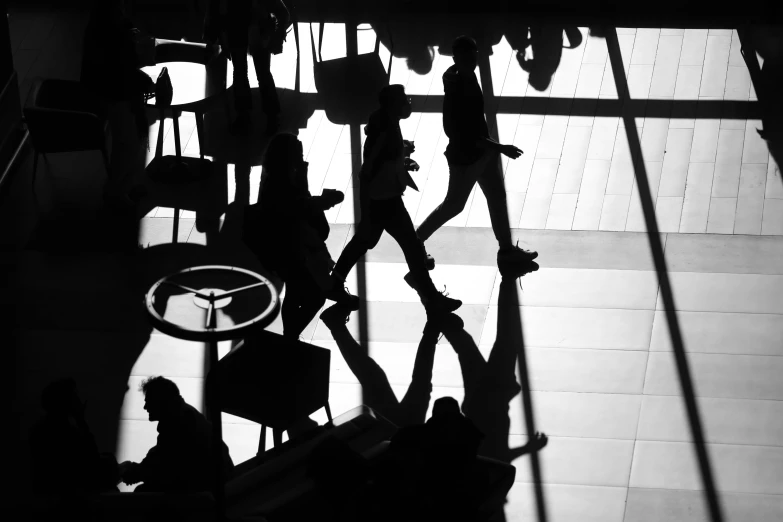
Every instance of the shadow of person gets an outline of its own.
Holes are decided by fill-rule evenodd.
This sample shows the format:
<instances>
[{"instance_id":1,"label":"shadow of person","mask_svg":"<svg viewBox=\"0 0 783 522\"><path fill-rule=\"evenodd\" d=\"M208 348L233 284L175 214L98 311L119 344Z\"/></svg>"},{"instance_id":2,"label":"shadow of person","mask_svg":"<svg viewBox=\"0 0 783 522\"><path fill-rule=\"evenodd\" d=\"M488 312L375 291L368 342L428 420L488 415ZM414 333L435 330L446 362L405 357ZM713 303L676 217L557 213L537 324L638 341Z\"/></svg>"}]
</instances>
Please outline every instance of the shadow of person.
<instances>
[{"instance_id":1,"label":"shadow of person","mask_svg":"<svg viewBox=\"0 0 783 522\"><path fill-rule=\"evenodd\" d=\"M116 460L113 455L100 453L89 425L85 422L84 414L87 403L80 400L75 380L67 378L55 381L46 386L41 395L41 405L46 413L31 430L29 440L32 459L33 488L36 495L45 494L74 495L118 491L119 471ZM68 480L60 480L63 473L68 475Z\"/></svg>"},{"instance_id":2,"label":"shadow of person","mask_svg":"<svg viewBox=\"0 0 783 522\"><path fill-rule=\"evenodd\" d=\"M419 75L425 75L431 72L435 56L434 45L436 41L431 27L435 21L424 15L413 17L407 16L403 18L399 16L390 16L388 21L373 22L372 27L376 34L380 36L381 42L386 49L392 50L394 57L406 60L406 64L408 69Z\"/></svg>"},{"instance_id":3,"label":"shadow of person","mask_svg":"<svg viewBox=\"0 0 783 522\"><path fill-rule=\"evenodd\" d=\"M444 328L444 335L457 353L462 371L465 390L462 411L485 435L479 448L479 455L510 464L520 456L537 449L547 440L530 434L530 443L514 448L509 446L510 419L509 412L509 403L521 390L515 375L518 351L522 344L522 334L519 327L519 305L516 293L516 277L505 277L501 280L498 303L497 337L487 360L484 359L472 337L461 328ZM521 276L539 269L538 264L532 261ZM487 502L486 505L499 507L504 499L497 498Z\"/></svg>"},{"instance_id":4,"label":"shadow of person","mask_svg":"<svg viewBox=\"0 0 783 522\"><path fill-rule=\"evenodd\" d=\"M320 318L330 331L345 361L362 386L363 400L365 404L399 427L423 424L428 410L432 391L432 376L436 346L440 332L438 327L431 320L426 322L416 355L411 382L402 400L398 400L392 388L387 375L377 362L371 357L366 352L353 337L346 326L350 311L343 306L335 304L324 311ZM452 316L461 322L459 316Z\"/></svg>"},{"instance_id":5,"label":"shadow of person","mask_svg":"<svg viewBox=\"0 0 783 522\"><path fill-rule=\"evenodd\" d=\"M759 136L765 140L771 155L778 168L777 183L781 183L780 166L783 162L783 97L780 93L783 86L783 39L778 38L758 48L758 53L764 60L758 76L759 83L756 87L761 108L761 116L762 128L757 130ZM773 187L779 191L782 187Z\"/></svg>"},{"instance_id":6,"label":"shadow of person","mask_svg":"<svg viewBox=\"0 0 783 522\"><path fill-rule=\"evenodd\" d=\"M535 25L530 27L530 35L529 42L533 56L530 60L525 57L524 48L517 50L516 58L521 68L529 73L529 85L540 92L548 88L559 65L562 56L563 42L563 36L564 30L569 40L568 48L574 48L580 46L583 38L578 28L570 26ZM520 41L524 43L524 38Z\"/></svg>"}]
</instances>

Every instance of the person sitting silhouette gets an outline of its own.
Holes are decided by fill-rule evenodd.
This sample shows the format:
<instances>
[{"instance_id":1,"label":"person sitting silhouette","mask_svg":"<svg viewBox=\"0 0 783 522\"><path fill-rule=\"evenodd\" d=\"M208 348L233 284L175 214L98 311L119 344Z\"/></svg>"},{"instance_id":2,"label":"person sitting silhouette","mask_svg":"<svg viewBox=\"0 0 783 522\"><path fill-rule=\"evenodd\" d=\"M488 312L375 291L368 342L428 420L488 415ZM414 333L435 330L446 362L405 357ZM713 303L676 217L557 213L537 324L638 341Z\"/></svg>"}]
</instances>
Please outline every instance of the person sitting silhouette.
<instances>
[{"instance_id":1,"label":"person sitting silhouette","mask_svg":"<svg viewBox=\"0 0 783 522\"><path fill-rule=\"evenodd\" d=\"M213 485L212 446L212 424L195 408L184 401L176 384L163 377L150 377L142 382L140 389L145 395L145 408L151 422L158 421L158 434L157 443L140 463L125 461L120 466L120 473L123 482L129 485L141 483L134 492L197 492L210 490ZM221 442L225 477L230 476L234 466L225 443Z\"/></svg>"},{"instance_id":2,"label":"person sitting silhouette","mask_svg":"<svg viewBox=\"0 0 783 522\"><path fill-rule=\"evenodd\" d=\"M423 303L428 310L454 311L462 305L461 301L450 298L437 291L429 275L423 243L416 234L413 223L401 196L408 187L417 188L408 171L419 169L418 165L409 157L414 148L413 143L403 141L399 121L410 117L413 109L402 85L391 85L383 88L379 95L380 108L371 115L365 129L366 139L363 152L363 163L360 175L361 220L357 227L357 232L345 247L335 265L332 275L336 285L343 284L349 272L366 252L377 245L384 231L390 234L401 247L410 271L410 278L414 281Z\"/></svg>"},{"instance_id":3,"label":"person sitting silhouette","mask_svg":"<svg viewBox=\"0 0 783 522\"><path fill-rule=\"evenodd\" d=\"M286 283L286 293L282 308L284 336L296 340L328 299L338 302L353 310L358 309L358 299L345 291L343 285L335 284L329 275L333 264L325 244L330 228L323 212L340 203L345 198L341 191L324 189L322 196L312 196L309 191L307 175L308 163L304 161L302 144L294 134L280 133L270 141L263 161L264 171L258 204L246 207L243 234L244 241L257 256L264 267L276 273Z\"/></svg>"},{"instance_id":4,"label":"person sitting silhouette","mask_svg":"<svg viewBox=\"0 0 783 522\"><path fill-rule=\"evenodd\" d=\"M94 437L84 418L84 414L86 403L82 403L78 395L76 383L72 378L53 381L43 390L41 404L46 413L44 418L34 425L30 432L29 441L32 457L33 489L35 493L47 495L55 494L60 495L84 494L116 491L119 480L118 464L112 455L99 453Z\"/></svg>"}]
</instances>

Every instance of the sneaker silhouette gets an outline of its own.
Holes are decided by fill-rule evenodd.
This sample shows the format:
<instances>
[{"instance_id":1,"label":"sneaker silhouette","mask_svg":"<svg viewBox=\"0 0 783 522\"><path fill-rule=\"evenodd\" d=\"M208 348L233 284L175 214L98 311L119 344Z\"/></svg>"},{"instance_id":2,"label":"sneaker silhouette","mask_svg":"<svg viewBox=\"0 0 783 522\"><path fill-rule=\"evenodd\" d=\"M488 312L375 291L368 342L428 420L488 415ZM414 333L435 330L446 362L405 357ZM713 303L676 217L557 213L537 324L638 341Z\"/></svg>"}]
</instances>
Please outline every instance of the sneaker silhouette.
<instances>
[{"instance_id":1,"label":"sneaker silhouette","mask_svg":"<svg viewBox=\"0 0 783 522\"><path fill-rule=\"evenodd\" d=\"M461 300L451 298L441 292L438 292L427 298L422 297L422 300L428 314L440 314L452 312L460 308L462 304Z\"/></svg>"},{"instance_id":2,"label":"sneaker silhouette","mask_svg":"<svg viewBox=\"0 0 783 522\"><path fill-rule=\"evenodd\" d=\"M502 274L504 271L515 270L515 265L526 265L538 257L538 252L520 248L518 244L507 249L500 250L497 255L497 264Z\"/></svg>"},{"instance_id":3,"label":"sneaker silhouette","mask_svg":"<svg viewBox=\"0 0 783 522\"><path fill-rule=\"evenodd\" d=\"M348 322L351 310L340 304L334 304L321 313L320 318L323 323L331 330L344 325Z\"/></svg>"},{"instance_id":4,"label":"sneaker silhouette","mask_svg":"<svg viewBox=\"0 0 783 522\"><path fill-rule=\"evenodd\" d=\"M347 308L352 311L355 311L359 309L360 301L359 297L350 294L346 288L342 288L338 285L335 285L332 290L325 292L325 296L326 298Z\"/></svg>"}]
</instances>

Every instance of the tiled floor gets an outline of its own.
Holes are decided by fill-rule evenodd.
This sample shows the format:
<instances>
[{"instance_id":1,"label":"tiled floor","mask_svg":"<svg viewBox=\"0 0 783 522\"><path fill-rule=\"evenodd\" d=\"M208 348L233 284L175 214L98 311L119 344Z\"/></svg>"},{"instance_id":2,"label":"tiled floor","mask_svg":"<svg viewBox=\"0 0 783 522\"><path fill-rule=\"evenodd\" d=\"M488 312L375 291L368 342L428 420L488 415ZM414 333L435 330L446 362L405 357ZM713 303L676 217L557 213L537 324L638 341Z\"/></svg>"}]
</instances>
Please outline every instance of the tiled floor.
<instances>
[{"instance_id":1,"label":"tiled floor","mask_svg":"<svg viewBox=\"0 0 783 522\"><path fill-rule=\"evenodd\" d=\"M624 119L573 100L599 98L611 111L617 95L606 40L589 36L583 27L581 46L563 49L559 67L546 91L534 91L505 38L486 63L500 110L494 115L501 139L525 150L522 159L504 162L513 235L539 251L540 271L524 276L517 291L536 427L551 439L540 455L543 493L550 521L710 521L643 212ZM626 105L635 119L670 280L709 457L726 522L783 520L783 287L783 192L779 170L755 131L759 121L699 117L702 102L756 100L734 30L620 28L617 34L631 96L647 103ZM118 459L140 459L155 440L155 425L146 421L137 382L158 373L174 379L188 402L201 407L205 348L151 331L137 310L95 306L128 290L123 257L93 254L72 258L25 251L16 276L32 304L17 339L22 394L17 404L25 427L36 416L35 401L41 385L54 375L69 371L82 377L102 449L116 448ZM438 263L432 279L466 304L457 312L466 324L461 354L479 352L478 365L504 348L498 340L500 278L495 265L495 243L483 194L475 191L465 209L427 243ZM415 293L400 281L407 268L397 245L386 236L366 257L369 353L385 371L394 394L401 399L410 383L415 353L426 318ZM392 82L405 83L418 111L402 123L404 136L416 141L420 193L406 193L405 203L417 223L443 199L448 178L440 113L441 75L452 59L436 53L430 74L411 73L403 59L393 59ZM325 187L347 190L346 202L327 214L332 225L329 247L335 258L353 231L350 128L332 124L318 108L299 133L307 154L312 192ZM76 77L79 45L60 46L60 36L82 31L84 15L61 11L53 14L13 13L11 20L14 54L23 90L35 75ZM87 155L52 158L50 184L38 184L45 211L69 201L96 201L100 174L72 186L64 171L100 172L100 159ZM362 389L324 325L314 320L302 337L332 351L331 408L336 415L362 403ZM432 397L465 396L461 358L444 337L435 354ZM506 521L536 520L536 503L528 456L512 459L519 472L505 509ZM236 462L255 454L259 427L226 415L223 434ZM517 395L495 421L477 420L486 431L506 420L508 431L498 434L511 449L527 441L522 396ZM139 243L149 247L170 243L174 209L157 207L141 220ZM273 58L273 72L286 100L293 99L296 50L291 37L283 54ZM192 250L210 242L192 212L184 210L178 236ZM346 43L338 24L325 28L324 59L345 56ZM301 100L315 92L310 53L301 53ZM182 116L184 154L196 156L195 122ZM29 202L29 160L12 187L21 202ZM55 290L75 289L88 314L65 305ZM250 167L250 202L257 199L260 166ZM359 53L372 50L371 31L359 31ZM228 198L235 199L234 164L227 164ZM529 110L542 97L549 100L546 111ZM662 115L655 100L671 101L670 112ZM173 151L173 135L167 128L163 147ZM348 329L358 336L356 314ZM358 286L353 274L347 284L355 292ZM210 138L222 132L214 123ZM279 318L269 329L281 331Z\"/></svg>"}]
</instances>

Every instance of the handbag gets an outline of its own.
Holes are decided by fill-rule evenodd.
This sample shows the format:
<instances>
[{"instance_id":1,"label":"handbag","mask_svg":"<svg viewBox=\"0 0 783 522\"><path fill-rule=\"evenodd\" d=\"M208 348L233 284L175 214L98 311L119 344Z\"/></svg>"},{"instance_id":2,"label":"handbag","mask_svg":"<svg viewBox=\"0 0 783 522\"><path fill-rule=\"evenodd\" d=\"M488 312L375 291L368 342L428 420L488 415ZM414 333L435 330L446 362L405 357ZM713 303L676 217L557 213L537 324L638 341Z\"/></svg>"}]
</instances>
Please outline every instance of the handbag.
<instances>
[{"instance_id":1,"label":"handbag","mask_svg":"<svg viewBox=\"0 0 783 522\"><path fill-rule=\"evenodd\" d=\"M335 124L346 124L363 122L378 104L377 97L381 89L389 83L393 52L393 41L387 70L379 58L380 38L377 34L374 52L324 61L321 55L324 25L321 21L318 48L317 53L311 23L310 25L311 47L313 57L315 85L325 104L325 112L328 119Z\"/></svg>"},{"instance_id":2,"label":"handbag","mask_svg":"<svg viewBox=\"0 0 783 522\"><path fill-rule=\"evenodd\" d=\"M169 107L171 104L173 97L173 88L167 67L163 67L157 79L156 84L155 95L156 101L155 105L162 108Z\"/></svg>"}]
</instances>

